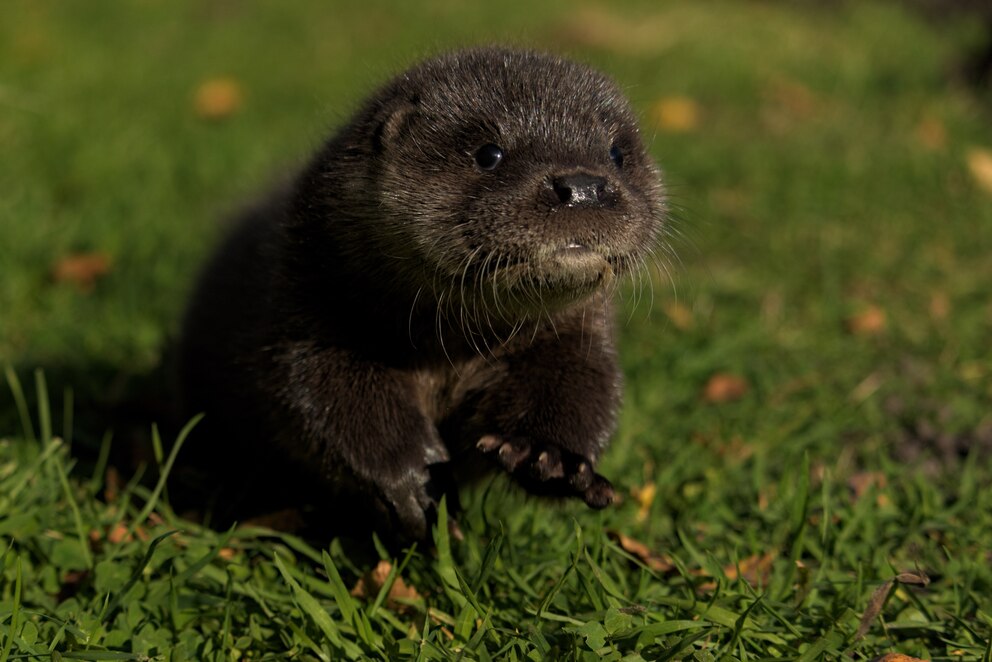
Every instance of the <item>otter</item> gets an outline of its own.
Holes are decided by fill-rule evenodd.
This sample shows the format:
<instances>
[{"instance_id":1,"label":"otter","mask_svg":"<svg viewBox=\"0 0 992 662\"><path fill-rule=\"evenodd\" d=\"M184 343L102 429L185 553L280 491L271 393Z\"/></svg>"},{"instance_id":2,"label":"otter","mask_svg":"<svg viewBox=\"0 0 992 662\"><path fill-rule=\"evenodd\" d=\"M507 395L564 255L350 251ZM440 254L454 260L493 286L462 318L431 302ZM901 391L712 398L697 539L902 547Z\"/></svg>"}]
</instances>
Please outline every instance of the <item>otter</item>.
<instances>
[{"instance_id":1,"label":"otter","mask_svg":"<svg viewBox=\"0 0 992 662\"><path fill-rule=\"evenodd\" d=\"M201 469L199 487L218 491L217 509L238 515L302 501L401 539L420 540L429 536L441 496L457 499L457 488L484 467L503 471L532 494L580 499L593 508L604 508L616 497L610 481L594 470L615 426L622 391L611 310L618 279L645 263L665 224L666 205L659 171L647 153L629 103L614 81L587 66L550 54L488 46L430 58L383 85L289 183L242 215L200 275L186 313L180 340L180 372L185 414L207 414L183 451Z\"/></svg>"}]
</instances>

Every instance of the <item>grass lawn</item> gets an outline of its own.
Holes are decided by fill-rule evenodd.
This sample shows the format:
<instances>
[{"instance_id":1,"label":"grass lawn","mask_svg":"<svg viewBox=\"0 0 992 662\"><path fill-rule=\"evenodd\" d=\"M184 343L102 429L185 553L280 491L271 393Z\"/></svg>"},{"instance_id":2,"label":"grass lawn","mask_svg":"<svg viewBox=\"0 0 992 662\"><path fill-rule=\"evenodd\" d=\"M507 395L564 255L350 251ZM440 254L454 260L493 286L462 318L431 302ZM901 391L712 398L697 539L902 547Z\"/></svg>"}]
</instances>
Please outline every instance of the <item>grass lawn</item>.
<instances>
[{"instance_id":1,"label":"grass lawn","mask_svg":"<svg viewBox=\"0 0 992 662\"><path fill-rule=\"evenodd\" d=\"M965 16L924 16L893 2L523 2L478 3L147 1L142 2L5 0L0 10L0 363L9 367L0 394L0 660L673 659L865 659L896 652L927 659L992 659L992 93L967 87L954 73L966 52L983 38L978 22ZM393 556L380 547L316 543L255 526L216 532L176 517L160 484L175 446L153 434L149 461L133 476L105 461L125 440L112 406L157 385L192 278L220 233L219 219L298 164L377 84L426 53L493 40L559 50L589 62L618 78L641 114L646 137L666 173L674 214L667 271L628 289L619 342L628 387L619 430L601 465L624 499L604 512L528 499L499 479L465 492L461 542L439 530L435 547ZM150 432L155 417L127 422Z\"/></svg>"}]
</instances>

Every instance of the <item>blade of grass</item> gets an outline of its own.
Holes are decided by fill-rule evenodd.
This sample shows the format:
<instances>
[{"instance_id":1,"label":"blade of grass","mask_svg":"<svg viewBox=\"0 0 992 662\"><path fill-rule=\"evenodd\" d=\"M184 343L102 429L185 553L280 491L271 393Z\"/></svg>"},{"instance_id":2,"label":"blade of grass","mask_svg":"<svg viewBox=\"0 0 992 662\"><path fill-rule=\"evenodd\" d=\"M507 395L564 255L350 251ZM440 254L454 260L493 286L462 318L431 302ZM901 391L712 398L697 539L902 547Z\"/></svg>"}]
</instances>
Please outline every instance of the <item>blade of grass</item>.
<instances>
[{"instance_id":1,"label":"blade of grass","mask_svg":"<svg viewBox=\"0 0 992 662\"><path fill-rule=\"evenodd\" d=\"M65 387L63 397L63 428L62 437L67 446L71 448L73 435L74 397L74 390L70 387Z\"/></svg>"},{"instance_id":2,"label":"blade of grass","mask_svg":"<svg viewBox=\"0 0 992 662\"><path fill-rule=\"evenodd\" d=\"M13 642L19 631L20 609L22 586L22 569L20 555L16 560L16 569L10 628L2 649L0 652L0 662L7 662L12 648Z\"/></svg>"},{"instance_id":3,"label":"blade of grass","mask_svg":"<svg viewBox=\"0 0 992 662\"><path fill-rule=\"evenodd\" d=\"M202 418L203 414L199 414L191 419L181 430L165 464L161 469L159 479L151 495L140 512L133 520L128 528L127 533L124 537L126 541L144 521L154 509L159 498L165 487L171 469L177 456L189 434Z\"/></svg>"},{"instance_id":4,"label":"blade of grass","mask_svg":"<svg viewBox=\"0 0 992 662\"><path fill-rule=\"evenodd\" d=\"M128 592L141 577L145 568L150 561L155 550L160 543L180 531L172 530L158 536L151 541L144 556L128 580L107 605L100 616L100 620L105 623L109 623L116 611L120 606L123 599Z\"/></svg>"},{"instance_id":5,"label":"blade of grass","mask_svg":"<svg viewBox=\"0 0 992 662\"><path fill-rule=\"evenodd\" d=\"M37 441L24 393L16 373L10 365L6 363L5 368L5 376L10 390L14 399L15 403L21 423L23 432L27 440L33 442Z\"/></svg>"},{"instance_id":6,"label":"blade of grass","mask_svg":"<svg viewBox=\"0 0 992 662\"><path fill-rule=\"evenodd\" d=\"M442 581L445 592L453 603L460 609L465 605L466 598L461 594L451 550L448 523L448 513L446 501L446 497L442 497L438 507L437 523L434 528L434 537L437 556L437 565L436 570Z\"/></svg>"},{"instance_id":7,"label":"blade of grass","mask_svg":"<svg viewBox=\"0 0 992 662\"><path fill-rule=\"evenodd\" d=\"M221 537L208 553L205 554L186 568L173 578L173 583L177 588L182 586L199 572L203 568L214 560L222 549L226 546L232 535L237 525L232 525Z\"/></svg>"},{"instance_id":8,"label":"blade of grass","mask_svg":"<svg viewBox=\"0 0 992 662\"><path fill-rule=\"evenodd\" d=\"M157 423L152 423L152 432L151 436L152 442L153 455L160 472L163 470L163 463L164 455L162 442ZM163 485L162 494L162 499L168 503L168 492L167 485Z\"/></svg>"},{"instance_id":9,"label":"blade of grass","mask_svg":"<svg viewBox=\"0 0 992 662\"><path fill-rule=\"evenodd\" d=\"M107 430L103 436L97 460L94 466L93 472L89 482L90 492L96 494L103 485L106 469L108 463L113 434L111 430Z\"/></svg>"},{"instance_id":10,"label":"blade of grass","mask_svg":"<svg viewBox=\"0 0 992 662\"><path fill-rule=\"evenodd\" d=\"M362 656L362 650L355 644L343 638L340 632L328 613L311 594L304 589L292 576L278 553L272 557L275 564L286 583L291 589L294 599L303 612L307 614L332 645L341 650L351 657L358 657Z\"/></svg>"},{"instance_id":11,"label":"blade of grass","mask_svg":"<svg viewBox=\"0 0 992 662\"><path fill-rule=\"evenodd\" d=\"M329 580L329 583L334 594L334 599L345 621L353 623L358 606L345 585L330 555L326 551L322 551L322 563Z\"/></svg>"},{"instance_id":12,"label":"blade of grass","mask_svg":"<svg viewBox=\"0 0 992 662\"><path fill-rule=\"evenodd\" d=\"M73 494L65 469L62 464L61 456L57 454L52 454L51 464L54 465L58 478L73 515L74 523L87 568L93 569L94 565L93 559L89 547L89 542L87 536L88 532L83 522L82 516L77 502Z\"/></svg>"},{"instance_id":13,"label":"blade of grass","mask_svg":"<svg viewBox=\"0 0 992 662\"><path fill-rule=\"evenodd\" d=\"M40 441L44 444L48 443L52 436L52 424L51 419L50 404L44 372L39 368L34 371L36 388L36 392L38 412L41 435Z\"/></svg>"}]
</instances>

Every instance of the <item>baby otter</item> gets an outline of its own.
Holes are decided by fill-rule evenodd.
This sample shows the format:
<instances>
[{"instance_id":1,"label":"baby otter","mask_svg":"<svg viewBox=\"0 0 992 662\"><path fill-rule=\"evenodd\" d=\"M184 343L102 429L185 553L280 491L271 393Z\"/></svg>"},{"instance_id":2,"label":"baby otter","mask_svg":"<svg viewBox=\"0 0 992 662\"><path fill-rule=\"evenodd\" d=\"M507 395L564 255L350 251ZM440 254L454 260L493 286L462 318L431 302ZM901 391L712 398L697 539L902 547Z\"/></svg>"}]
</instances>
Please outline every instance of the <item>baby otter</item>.
<instances>
[{"instance_id":1,"label":"baby otter","mask_svg":"<svg viewBox=\"0 0 992 662\"><path fill-rule=\"evenodd\" d=\"M426 538L441 495L449 494L481 464L502 469L533 494L577 497L598 509L614 499L613 486L593 469L614 429L622 389L612 328L611 284L646 259L664 224L665 204L658 171L646 152L631 108L614 81L588 67L555 56L501 48L479 48L432 58L400 75L376 92L288 186L245 215L206 267L189 305L179 346L185 413L206 412L205 425L186 446L230 514L275 507L281 500L314 502L335 514L410 540Z\"/></svg>"}]
</instances>

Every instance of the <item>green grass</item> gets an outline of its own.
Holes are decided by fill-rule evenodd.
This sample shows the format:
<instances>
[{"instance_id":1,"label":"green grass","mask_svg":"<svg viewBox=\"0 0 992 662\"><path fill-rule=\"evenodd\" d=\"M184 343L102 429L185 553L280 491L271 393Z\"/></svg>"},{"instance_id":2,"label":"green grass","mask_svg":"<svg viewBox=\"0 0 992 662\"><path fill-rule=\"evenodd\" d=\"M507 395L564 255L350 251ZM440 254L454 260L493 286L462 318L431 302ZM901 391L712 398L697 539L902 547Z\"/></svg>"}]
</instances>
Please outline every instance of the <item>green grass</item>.
<instances>
[{"instance_id":1,"label":"green grass","mask_svg":"<svg viewBox=\"0 0 992 662\"><path fill-rule=\"evenodd\" d=\"M992 150L992 97L959 84L951 72L980 31L964 18L932 21L887 3L649 2L578 5L573 2L393 3L51 2L12 0L0 10L0 362L12 365L0 403L0 659L326 660L353 657L447 659L865 659L893 651L936 659L992 659L992 293L992 201L966 165L972 149ZM498 479L463 494L462 542L437 532L436 546L393 558L384 550L319 545L254 527L216 533L175 517L157 486L170 458L159 449L144 472L107 493L105 464L111 404L155 383L195 271L219 235L218 219L300 161L378 82L423 55L446 47L503 40L563 50L607 70L629 91L673 194L676 264L621 321L621 353L628 385L621 426L602 465L625 499L605 512L527 499ZM200 81L219 76L234 77L246 92L242 110L221 123L198 119L191 100ZM76 252L106 253L112 268L88 294L49 277L54 263ZM414 594L404 600L348 592L382 557ZM695 100L699 124L681 134L654 126L654 104L672 96ZM711 376L737 374L749 385L741 399L714 404L701 397ZM877 589L906 572L927 574L928 585L896 582L863 637L857 631ZM886 325L876 334L850 332L849 319L872 307L885 312ZM643 543L665 560L653 570L617 542L619 534ZM920 138L920 125L938 126L937 138ZM653 500L635 498L652 484Z\"/></svg>"}]
</instances>

